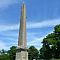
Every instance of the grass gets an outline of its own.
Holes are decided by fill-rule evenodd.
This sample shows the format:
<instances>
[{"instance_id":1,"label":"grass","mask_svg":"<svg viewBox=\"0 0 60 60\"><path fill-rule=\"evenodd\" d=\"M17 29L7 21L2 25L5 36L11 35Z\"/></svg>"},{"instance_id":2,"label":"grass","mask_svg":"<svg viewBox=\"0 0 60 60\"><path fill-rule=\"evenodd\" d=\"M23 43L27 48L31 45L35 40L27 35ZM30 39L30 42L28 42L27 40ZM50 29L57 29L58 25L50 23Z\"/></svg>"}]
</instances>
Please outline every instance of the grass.
<instances>
[{"instance_id":1,"label":"grass","mask_svg":"<svg viewBox=\"0 0 60 60\"><path fill-rule=\"evenodd\" d=\"M56 59L56 60L60 60L60 59Z\"/></svg>"}]
</instances>

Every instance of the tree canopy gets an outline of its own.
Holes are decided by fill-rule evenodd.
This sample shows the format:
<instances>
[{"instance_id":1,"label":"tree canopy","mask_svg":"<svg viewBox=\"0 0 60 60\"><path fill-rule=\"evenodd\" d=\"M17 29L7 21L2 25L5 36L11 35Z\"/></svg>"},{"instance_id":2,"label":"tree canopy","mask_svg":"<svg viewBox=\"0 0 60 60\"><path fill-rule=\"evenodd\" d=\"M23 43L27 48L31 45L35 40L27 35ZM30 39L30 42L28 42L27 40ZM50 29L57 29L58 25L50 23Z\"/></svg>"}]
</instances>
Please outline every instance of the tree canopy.
<instances>
[{"instance_id":1,"label":"tree canopy","mask_svg":"<svg viewBox=\"0 0 60 60\"><path fill-rule=\"evenodd\" d=\"M15 60L16 54L16 46L12 46L10 49L9 51L8 49L9 59L11 60Z\"/></svg>"},{"instance_id":2,"label":"tree canopy","mask_svg":"<svg viewBox=\"0 0 60 60\"><path fill-rule=\"evenodd\" d=\"M44 38L42 42L43 44L42 48L40 50L40 57L44 59L57 58L57 59L60 58L60 25L56 25L54 28L54 29L53 33L47 35L46 38ZM47 56L48 56L48 57L47 58Z\"/></svg>"},{"instance_id":3,"label":"tree canopy","mask_svg":"<svg viewBox=\"0 0 60 60\"><path fill-rule=\"evenodd\" d=\"M39 53L37 49L33 46L30 46L28 53L28 56L29 60L37 59L36 60L38 59L38 53Z\"/></svg>"}]
</instances>

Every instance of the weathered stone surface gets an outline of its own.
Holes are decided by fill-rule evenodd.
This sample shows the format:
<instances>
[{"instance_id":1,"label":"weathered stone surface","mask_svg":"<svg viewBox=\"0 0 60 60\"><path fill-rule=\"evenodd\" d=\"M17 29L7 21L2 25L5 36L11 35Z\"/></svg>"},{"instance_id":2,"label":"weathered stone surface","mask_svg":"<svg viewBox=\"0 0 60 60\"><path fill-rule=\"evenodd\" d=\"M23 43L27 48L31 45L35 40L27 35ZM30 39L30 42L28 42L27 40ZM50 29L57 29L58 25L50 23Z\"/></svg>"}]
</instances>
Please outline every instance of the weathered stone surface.
<instances>
[{"instance_id":1,"label":"weathered stone surface","mask_svg":"<svg viewBox=\"0 0 60 60\"><path fill-rule=\"evenodd\" d=\"M28 50L27 46L26 33L26 8L25 4L23 4L21 12L20 24L19 35L18 45L16 49L16 60L28 60Z\"/></svg>"},{"instance_id":2,"label":"weathered stone surface","mask_svg":"<svg viewBox=\"0 0 60 60\"><path fill-rule=\"evenodd\" d=\"M26 51L23 51L16 53L16 60L28 60L28 52Z\"/></svg>"},{"instance_id":3,"label":"weathered stone surface","mask_svg":"<svg viewBox=\"0 0 60 60\"><path fill-rule=\"evenodd\" d=\"M28 50L27 46L25 49L25 47L17 46L16 50L17 49L23 49Z\"/></svg>"},{"instance_id":4,"label":"weathered stone surface","mask_svg":"<svg viewBox=\"0 0 60 60\"><path fill-rule=\"evenodd\" d=\"M25 4L23 4L21 14L20 23L20 27L19 31L20 29L19 33L19 37L18 46L27 47L26 36L26 8Z\"/></svg>"}]
</instances>

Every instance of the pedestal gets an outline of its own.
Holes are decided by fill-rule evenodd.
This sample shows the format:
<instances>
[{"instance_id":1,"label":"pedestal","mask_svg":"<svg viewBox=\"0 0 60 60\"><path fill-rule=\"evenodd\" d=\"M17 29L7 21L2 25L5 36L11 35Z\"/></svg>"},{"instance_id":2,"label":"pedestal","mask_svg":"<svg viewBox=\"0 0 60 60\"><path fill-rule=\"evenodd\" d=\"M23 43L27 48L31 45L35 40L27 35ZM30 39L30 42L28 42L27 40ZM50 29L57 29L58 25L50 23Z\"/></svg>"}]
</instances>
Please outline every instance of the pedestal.
<instances>
[{"instance_id":1,"label":"pedestal","mask_svg":"<svg viewBox=\"0 0 60 60\"><path fill-rule=\"evenodd\" d=\"M28 60L28 48L17 48L16 51L16 60Z\"/></svg>"}]
</instances>

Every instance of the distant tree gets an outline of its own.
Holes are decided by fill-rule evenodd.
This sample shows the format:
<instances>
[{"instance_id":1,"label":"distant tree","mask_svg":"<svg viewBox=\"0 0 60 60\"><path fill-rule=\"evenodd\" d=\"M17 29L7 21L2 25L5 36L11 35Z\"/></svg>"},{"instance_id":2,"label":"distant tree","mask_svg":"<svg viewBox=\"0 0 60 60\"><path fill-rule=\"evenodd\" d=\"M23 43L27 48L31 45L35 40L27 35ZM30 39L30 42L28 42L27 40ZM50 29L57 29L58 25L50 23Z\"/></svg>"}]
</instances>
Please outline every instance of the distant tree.
<instances>
[{"instance_id":1,"label":"distant tree","mask_svg":"<svg viewBox=\"0 0 60 60\"><path fill-rule=\"evenodd\" d=\"M0 51L1 56L2 55L4 54L7 53L7 51L3 49Z\"/></svg>"},{"instance_id":2,"label":"distant tree","mask_svg":"<svg viewBox=\"0 0 60 60\"><path fill-rule=\"evenodd\" d=\"M16 54L16 46L12 46L8 52L9 56L9 59L11 60L15 60Z\"/></svg>"},{"instance_id":3,"label":"distant tree","mask_svg":"<svg viewBox=\"0 0 60 60\"><path fill-rule=\"evenodd\" d=\"M40 50L40 58L47 59L54 58L58 58L56 59L60 58L60 25L56 25L54 28L54 32L50 34L47 35L46 38L44 38L42 42L43 44L42 48ZM47 56L48 56L48 57L47 58Z\"/></svg>"},{"instance_id":4,"label":"distant tree","mask_svg":"<svg viewBox=\"0 0 60 60\"><path fill-rule=\"evenodd\" d=\"M30 46L29 50L28 51L28 56L29 60L33 60L34 59L38 60L38 56L39 52L38 51L34 46Z\"/></svg>"},{"instance_id":5,"label":"distant tree","mask_svg":"<svg viewBox=\"0 0 60 60\"><path fill-rule=\"evenodd\" d=\"M0 60L9 60L9 55L5 53L7 53L7 51L3 49L1 50L0 51Z\"/></svg>"},{"instance_id":6,"label":"distant tree","mask_svg":"<svg viewBox=\"0 0 60 60\"><path fill-rule=\"evenodd\" d=\"M4 55L0 55L0 60L9 60L9 55L7 54L2 54Z\"/></svg>"}]
</instances>

